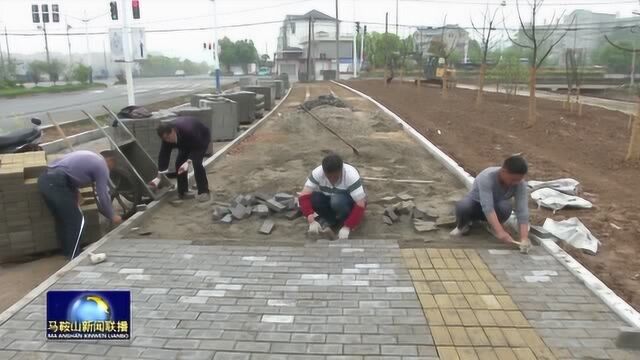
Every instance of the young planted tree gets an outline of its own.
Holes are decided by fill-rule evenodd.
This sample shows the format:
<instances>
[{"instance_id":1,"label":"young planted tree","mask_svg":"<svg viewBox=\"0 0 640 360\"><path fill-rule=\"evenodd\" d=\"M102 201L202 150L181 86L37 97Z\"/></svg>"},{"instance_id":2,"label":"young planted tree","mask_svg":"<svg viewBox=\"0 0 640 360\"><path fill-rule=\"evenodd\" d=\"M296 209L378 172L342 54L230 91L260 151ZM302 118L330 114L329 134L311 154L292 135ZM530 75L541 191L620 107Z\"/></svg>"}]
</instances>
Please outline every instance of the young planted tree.
<instances>
[{"instance_id":1,"label":"young planted tree","mask_svg":"<svg viewBox=\"0 0 640 360\"><path fill-rule=\"evenodd\" d=\"M640 119L640 92L636 87L636 94L638 103L636 115L632 122L630 140L628 146L626 158L627 161L632 160L640 160L640 122L637 120ZM605 35L605 38L609 44L618 49L626 52L638 54L640 53L640 49L628 48L621 45L617 44L612 41Z\"/></svg>"},{"instance_id":2,"label":"young planted tree","mask_svg":"<svg viewBox=\"0 0 640 360\"><path fill-rule=\"evenodd\" d=\"M452 56L454 53L457 45L458 39L457 33L453 35L452 41L447 42L445 38L446 32L446 16L445 16L442 29L441 37L439 41L432 41L429 52L438 56L444 59L444 66L442 80L442 87L443 91L442 94L443 98L447 98L448 94L449 66L452 61Z\"/></svg>"},{"instance_id":3,"label":"young planted tree","mask_svg":"<svg viewBox=\"0 0 640 360\"><path fill-rule=\"evenodd\" d=\"M480 105L482 103L483 91L486 73L487 63L487 57L490 50L495 46L495 42L492 41L492 32L497 29L495 27L495 21L498 9L497 7L491 16L488 5L483 13L482 26L480 29L474 23L473 19L471 19L471 23L474 30L481 38L481 64L478 82L478 91L476 99L476 104Z\"/></svg>"},{"instance_id":4,"label":"young planted tree","mask_svg":"<svg viewBox=\"0 0 640 360\"><path fill-rule=\"evenodd\" d=\"M513 39L507 30L507 35L513 44L522 48L531 50L531 57L529 60L529 109L527 127L533 127L537 121L536 106L536 79L538 70L547 58L553 49L567 34L568 30L561 30L559 25L565 11L558 17L554 14L549 25L542 26L538 26L537 22L544 0L532 0L528 1L531 15L530 23L526 24L523 20L518 0L516 0L516 7L520 25L519 28L518 40Z\"/></svg>"},{"instance_id":5,"label":"young planted tree","mask_svg":"<svg viewBox=\"0 0 640 360\"><path fill-rule=\"evenodd\" d=\"M408 36L408 37L400 41L399 55L400 59L401 75L400 74L401 83L404 79L404 75L407 67L407 58L413 53L414 47L413 36Z\"/></svg>"}]
</instances>

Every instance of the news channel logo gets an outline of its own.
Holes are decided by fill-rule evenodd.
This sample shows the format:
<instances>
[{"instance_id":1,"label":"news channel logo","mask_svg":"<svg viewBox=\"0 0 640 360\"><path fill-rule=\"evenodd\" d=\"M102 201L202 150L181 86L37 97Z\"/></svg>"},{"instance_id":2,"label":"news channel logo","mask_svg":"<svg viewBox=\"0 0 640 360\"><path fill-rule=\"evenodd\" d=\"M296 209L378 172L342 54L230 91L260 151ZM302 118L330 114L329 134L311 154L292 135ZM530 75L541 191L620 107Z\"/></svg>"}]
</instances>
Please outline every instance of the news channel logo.
<instances>
[{"instance_id":1,"label":"news channel logo","mask_svg":"<svg viewBox=\"0 0 640 360\"><path fill-rule=\"evenodd\" d=\"M113 340L127 340L131 338L131 296L130 291L89 291L53 290L47 292L47 300L46 304L47 314L47 322L46 329L47 339L55 339L94 340L98 339Z\"/></svg>"}]
</instances>

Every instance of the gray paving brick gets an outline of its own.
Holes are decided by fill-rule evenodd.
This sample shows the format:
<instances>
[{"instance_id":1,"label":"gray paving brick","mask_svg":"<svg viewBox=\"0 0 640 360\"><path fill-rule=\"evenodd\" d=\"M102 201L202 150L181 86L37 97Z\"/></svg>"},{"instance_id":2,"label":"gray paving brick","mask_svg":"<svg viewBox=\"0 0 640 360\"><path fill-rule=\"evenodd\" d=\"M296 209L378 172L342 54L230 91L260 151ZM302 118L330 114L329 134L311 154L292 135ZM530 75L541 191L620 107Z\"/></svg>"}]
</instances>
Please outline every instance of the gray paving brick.
<instances>
[{"instance_id":1,"label":"gray paving brick","mask_svg":"<svg viewBox=\"0 0 640 360\"><path fill-rule=\"evenodd\" d=\"M261 332L257 334L256 340L259 341L284 342L289 342L291 338L291 334L289 333L277 332Z\"/></svg>"},{"instance_id":2,"label":"gray paving brick","mask_svg":"<svg viewBox=\"0 0 640 360\"><path fill-rule=\"evenodd\" d=\"M106 355L108 357L136 358L140 357L144 351L148 349L147 347L122 346L121 346L111 346Z\"/></svg>"},{"instance_id":3,"label":"gray paving brick","mask_svg":"<svg viewBox=\"0 0 640 360\"><path fill-rule=\"evenodd\" d=\"M376 344L369 344L367 345L344 345L344 354L349 355L380 355L380 346Z\"/></svg>"},{"instance_id":4,"label":"gray paving brick","mask_svg":"<svg viewBox=\"0 0 640 360\"><path fill-rule=\"evenodd\" d=\"M148 347L163 347L164 345L167 341L166 339L150 337L137 337L133 340L132 344L133 346Z\"/></svg>"},{"instance_id":5,"label":"gray paving brick","mask_svg":"<svg viewBox=\"0 0 640 360\"><path fill-rule=\"evenodd\" d=\"M83 360L87 358L85 355L71 354L62 354L58 353L56 354L52 354L45 358L48 360ZM45 353L37 353L39 354L27 357L31 360L36 359L38 359L40 355L41 354L45 356L48 355ZM19 359L19 357L15 357L12 359ZM25 353L25 359L27 358Z\"/></svg>"},{"instance_id":6,"label":"gray paving brick","mask_svg":"<svg viewBox=\"0 0 640 360\"><path fill-rule=\"evenodd\" d=\"M363 343L362 342L362 337L361 335L351 334L327 334L326 338L326 342L329 343L353 344Z\"/></svg>"},{"instance_id":7,"label":"gray paving brick","mask_svg":"<svg viewBox=\"0 0 640 360\"><path fill-rule=\"evenodd\" d=\"M342 354L342 350L343 346L342 344L309 344L307 348L307 352L311 354Z\"/></svg>"},{"instance_id":8,"label":"gray paving brick","mask_svg":"<svg viewBox=\"0 0 640 360\"><path fill-rule=\"evenodd\" d=\"M326 339L326 334L310 333L295 333L291 334L291 342L296 343L300 342L307 343L324 343Z\"/></svg>"},{"instance_id":9,"label":"gray paving brick","mask_svg":"<svg viewBox=\"0 0 640 360\"><path fill-rule=\"evenodd\" d=\"M243 341L239 341L236 343L235 350L237 351L260 352L269 352L269 351L271 344L267 342L261 342Z\"/></svg>"},{"instance_id":10,"label":"gray paving brick","mask_svg":"<svg viewBox=\"0 0 640 360\"><path fill-rule=\"evenodd\" d=\"M305 354L307 345L302 343L297 344L289 343L273 343L271 347L271 352L275 353L296 354Z\"/></svg>"},{"instance_id":11,"label":"gray paving brick","mask_svg":"<svg viewBox=\"0 0 640 360\"><path fill-rule=\"evenodd\" d=\"M93 344L77 344L72 351L74 353L93 355L102 355L106 354L109 349L109 346L105 345Z\"/></svg>"},{"instance_id":12,"label":"gray paving brick","mask_svg":"<svg viewBox=\"0 0 640 360\"><path fill-rule=\"evenodd\" d=\"M201 360L211 360L214 356L215 353L211 351L203 350L180 350L178 354L178 359Z\"/></svg>"},{"instance_id":13,"label":"gray paving brick","mask_svg":"<svg viewBox=\"0 0 640 360\"><path fill-rule=\"evenodd\" d=\"M434 344L433 339L430 335L415 335L401 334L397 336L398 342L398 344L406 344L427 345L432 345Z\"/></svg>"},{"instance_id":14,"label":"gray paving brick","mask_svg":"<svg viewBox=\"0 0 640 360\"><path fill-rule=\"evenodd\" d=\"M376 325L345 325L344 328L344 332L347 333L368 334L374 334L378 332L378 326Z\"/></svg>"},{"instance_id":15,"label":"gray paving brick","mask_svg":"<svg viewBox=\"0 0 640 360\"><path fill-rule=\"evenodd\" d=\"M418 351L417 346L405 345L381 345L381 355L392 355L413 356L418 356Z\"/></svg>"},{"instance_id":16,"label":"gray paving brick","mask_svg":"<svg viewBox=\"0 0 640 360\"><path fill-rule=\"evenodd\" d=\"M67 353L72 351L71 350L77 345L73 343L60 342L56 342L50 341L51 342L46 342L44 346L39 350L41 351L52 352L63 352Z\"/></svg>"},{"instance_id":17,"label":"gray paving brick","mask_svg":"<svg viewBox=\"0 0 640 360\"><path fill-rule=\"evenodd\" d=\"M170 349L197 349L199 346L200 340L188 339L170 339L165 343L164 347Z\"/></svg>"},{"instance_id":18,"label":"gray paving brick","mask_svg":"<svg viewBox=\"0 0 640 360\"><path fill-rule=\"evenodd\" d=\"M199 349L214 350L233 350L235 347L236 341L230 340L202 340L199 345Z\"/></svg>"},{"instance_id":19,"label":"gray paving brick","mask_svg":"<svg viewBox=\"0 0 640 360\"><path fill-rule=\"evenodd\" d=\"M17 350L34 351L38 350L44 345L44 341L30 340L15 340L5 347L5 349L10 350Z\"/></svg>"},{"instance_id":20,"label":"gray paving brick","mask_svg":"<svg viewBox=\"0 0 640 360\"><path fill-rule=\"evenodd\" d=\"M235 353L229 352L217 352L214 357L213 359L216 360L249 360L250 358L250 354Z\"/></svg>"}]
</instances>

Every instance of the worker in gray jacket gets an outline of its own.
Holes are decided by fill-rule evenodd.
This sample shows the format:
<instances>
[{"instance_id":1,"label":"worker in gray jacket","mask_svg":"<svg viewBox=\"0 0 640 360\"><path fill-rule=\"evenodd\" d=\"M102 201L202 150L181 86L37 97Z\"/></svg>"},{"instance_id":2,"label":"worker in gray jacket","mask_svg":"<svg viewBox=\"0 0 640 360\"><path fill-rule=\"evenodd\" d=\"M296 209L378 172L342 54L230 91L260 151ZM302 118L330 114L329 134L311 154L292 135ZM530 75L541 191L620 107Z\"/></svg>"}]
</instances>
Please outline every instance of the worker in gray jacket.
<instances>
[{"instance_id":1,"label":"worker in gray jacket","mask_svg":"<svg viewBox=\"0 0 640 360\"><path fill-rule=\"evenodd\" d=\"M524 178L528 171L527 161L521 156L515 155L506 159L501 167L489 167L478 174L474 181L472 189L469 194L456 204L455 209L457 221L457 226L450 234L454 236L465 235L469 230L472 223L478 221L487 221L490 225L495 236L503 242L518 245L529 248L529 218L527 184ZM503 225L511 215L513 207L511 199L515 199L515 212L519 227L520 242L516 242L506 230Z\"/></svg>"}]
</instances>

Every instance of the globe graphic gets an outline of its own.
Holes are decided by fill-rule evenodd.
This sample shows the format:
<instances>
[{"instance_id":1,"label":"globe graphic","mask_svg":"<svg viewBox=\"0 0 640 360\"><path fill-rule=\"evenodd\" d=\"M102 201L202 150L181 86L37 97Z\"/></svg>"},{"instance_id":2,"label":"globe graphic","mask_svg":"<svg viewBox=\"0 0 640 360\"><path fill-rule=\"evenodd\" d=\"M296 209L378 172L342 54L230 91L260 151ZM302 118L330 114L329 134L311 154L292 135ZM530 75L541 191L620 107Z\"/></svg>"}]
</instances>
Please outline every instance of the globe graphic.
<instances>
[{"instance_id":1,"label":"globe graphic","mask_svg":"<svg viewBox=\"0 0 640 360\"><path fill-rule=\"evenodd\" d=\"M69 317L71 322L94 321L107 321L112 320L112 311L111 306L107 300L98 295L90 294L92 295L84 295L74 300L69 310Z\"/></svg>"}]
</instances>

